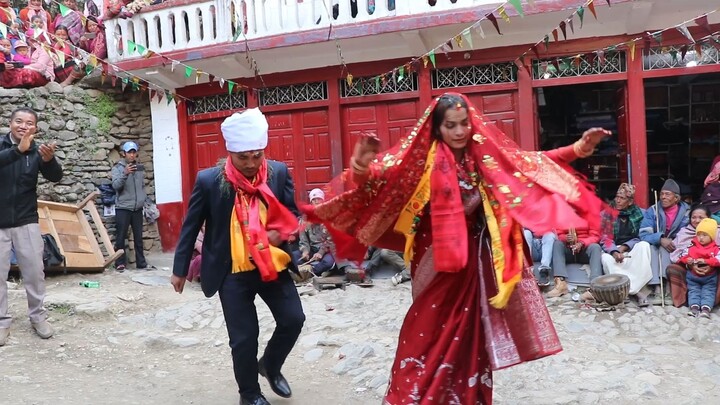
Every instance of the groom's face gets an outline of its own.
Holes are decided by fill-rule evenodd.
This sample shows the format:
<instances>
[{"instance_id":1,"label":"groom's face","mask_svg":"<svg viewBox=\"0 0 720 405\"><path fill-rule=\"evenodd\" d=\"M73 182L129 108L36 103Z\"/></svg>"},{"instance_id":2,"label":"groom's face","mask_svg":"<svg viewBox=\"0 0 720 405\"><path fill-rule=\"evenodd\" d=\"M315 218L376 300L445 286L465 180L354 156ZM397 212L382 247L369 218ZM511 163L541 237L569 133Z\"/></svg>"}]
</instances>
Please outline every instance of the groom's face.
<instances>
[{"instance_id":1,"label":"groom's face","mask_svg":"<svg viewBox=\"0 0 720 405\"><path fill-rule=\"evenodd\" d=\"M264 159L265 159L264 150L254 150L256 151L235 152L231 152L230 155L231 161L234 167L239 171L247 178L252 180L257 174L261 166Z\"/></svg>"}]
</instances>

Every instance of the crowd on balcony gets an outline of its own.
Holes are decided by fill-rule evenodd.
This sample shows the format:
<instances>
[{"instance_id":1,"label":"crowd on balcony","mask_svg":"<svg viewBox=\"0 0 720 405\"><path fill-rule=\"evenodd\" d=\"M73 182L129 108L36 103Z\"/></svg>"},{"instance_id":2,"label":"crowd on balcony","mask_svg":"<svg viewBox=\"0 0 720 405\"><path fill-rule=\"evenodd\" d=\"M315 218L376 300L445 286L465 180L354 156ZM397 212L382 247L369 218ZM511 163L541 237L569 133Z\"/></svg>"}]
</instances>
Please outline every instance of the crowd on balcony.
<instances>
[{"instance_id":1,"label":"crowd on balcony","mask_svg":"<svg viewBox=\"0 0 720 405\"><path fill-rule=\"evenodd\" d=\"M72 11L63 15L59 12L54 16L44 8L43 0L29 0L27 7L17 11L11 7L8 0L0 0L0 22L8 28L5 37L0 32L0 88L29 88L43 86L54 80L64 86L72 84L86 75L85 59L78 48L94 55L98 60L107 58L105 30L97 8L92 1L88 0L83 11L79 10L79 6L76 0L64 0L62 4Z\"/></svg>"}]
</instances>

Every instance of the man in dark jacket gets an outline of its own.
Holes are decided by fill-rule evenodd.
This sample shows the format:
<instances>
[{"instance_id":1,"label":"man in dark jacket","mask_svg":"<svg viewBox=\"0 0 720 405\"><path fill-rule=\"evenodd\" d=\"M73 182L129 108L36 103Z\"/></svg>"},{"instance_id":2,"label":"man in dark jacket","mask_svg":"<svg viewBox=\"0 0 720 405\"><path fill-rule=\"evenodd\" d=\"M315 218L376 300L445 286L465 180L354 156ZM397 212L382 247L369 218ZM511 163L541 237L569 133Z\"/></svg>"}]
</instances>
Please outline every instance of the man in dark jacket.
<instances>
[{"instance_id":1,"label":"man in dark jacket","mask_svg":"<svg viewBox=\"0 0 720 405\"><path fill-rule=\"evenodd\" d=\"M12 112L10 120L10 133L0 140L0 215L0 347L6 343L12 318L8 315L7 279L10 268L11 248L14 247L27 296L30 321L37 334L44 339L51 337L54 332L47 320L47 314L43 306L45 295L43 253L44 245L40 231L37 209L37 190L38 172L49 181L58 182L62 177L62 168L54 155L55 144L35 144L34 139L37 128L37 113L30 108L21 108Z\"/></svg>"},{"instance_id":2,"label":"man in dark jacket","mask_svg":"<svg viewBox=\"0 0 720 405\"><path fill-rule=\"evenodd\" d=\"M267 378L271 388L277 395L287 398L291 396L290 386L281 373L281 368L300 334L305 318L297 291L288 272L297 266L292 260L288 242L290 235L297 231L297 208L294 201L294 187L286 164L265 159L264 153L268 140L268 122L258 109L250 109L241 114L237 113L225 120L221 127L230 156L218 166L198 172L176 250L171 281L176 291L182 293L198 232L205 222L205 232L202 250L201 285L206 296L210 297L219 292L229 337L235 376L239 389L242 405L264 405L269 403L262 394L258 382L258 373ZM273 313L277 326L261 358L257 361L259 328L254 299L259 294Z\"/></svg>"},{"instance_id":3,"label":"man in dark jacket","mask_svg":"<svg viewBox=\"0 0 720 405\"><path fill-rule=\"evenodd\" d=\"M143 207L147 197L144 187L144 165L137 163L138 146L135 142L129 141L124 143L122 148L123 158L111 169L112 185L117 194L115 207L116 233L115 250L126 250L126 239L129 227L132 227L137 269L147 268L147 263L144 255L143 244ZM123 253L115 262L115 267L118 272L123 272L126 267L127 254Z\"/></svg>"}]
</instances>

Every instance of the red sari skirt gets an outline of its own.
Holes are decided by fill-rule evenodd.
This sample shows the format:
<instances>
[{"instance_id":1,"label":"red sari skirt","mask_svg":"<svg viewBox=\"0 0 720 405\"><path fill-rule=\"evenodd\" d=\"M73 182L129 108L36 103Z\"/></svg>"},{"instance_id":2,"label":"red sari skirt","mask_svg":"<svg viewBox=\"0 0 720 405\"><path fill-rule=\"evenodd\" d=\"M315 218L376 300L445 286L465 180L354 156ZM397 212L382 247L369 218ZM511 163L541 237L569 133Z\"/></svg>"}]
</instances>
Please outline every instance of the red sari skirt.
<instances>
[{"instance_id":1,"label":"red sari skirt","mask_svg":"<svg viewBox=\"0 0 720 405\"><path fill-rule=\"evenodd\" d=\"M428 228L422 224L416 239L416 257L421 257L413 266L413 289L414 301L407 314L400 332L398 347L384 404L389 405L412 404L447 404L470 405L492 403L492 371L559 352L561 347L544 301L529 268L523 274L523 279L516 288L506 309L500 310L491 307L488 300L497 292L487 231L469 232L469 266L457 273L438 273L432 267L432 249L429 245L432 239Z\"/></svg>"},{"instance_id":2,"label":"red sari skirt","mask_svg":"<svg viewBox=\"0 0 720 405\"><path fill-rule=\"evenodd\" d=\"M23 68L18 68L14 69L8 70L0 73L0 87L9 88L30 88L45 86L49 81L45 76L35 70Z\"/></svg>"}]
</instances>

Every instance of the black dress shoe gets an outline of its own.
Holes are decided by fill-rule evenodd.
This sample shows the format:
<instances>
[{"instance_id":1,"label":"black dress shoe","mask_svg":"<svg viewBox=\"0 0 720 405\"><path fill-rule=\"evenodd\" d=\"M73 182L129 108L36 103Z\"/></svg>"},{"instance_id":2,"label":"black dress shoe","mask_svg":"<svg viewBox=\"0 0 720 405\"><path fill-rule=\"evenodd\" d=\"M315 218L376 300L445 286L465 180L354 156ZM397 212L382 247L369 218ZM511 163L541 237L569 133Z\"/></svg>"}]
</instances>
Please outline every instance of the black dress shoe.
<instances>
[{"instance_id":1,"label":"black dress shoe","mask_svg":"<svg viewBox=\"0 0 720 405\"><path fill-rule=\"evenodd\" d=\"M240 405L270 405L270 402L261 394L256 395L258 396L248 397L241 397Z\"/></svg>"},{"instance_id":2,"label":"black dress shoe","mask_svg":"<svg viewBox=\"0 0 720 405\"><path fill-rule=\"evenodd\" d=\"M266 378L273 392L279 396L285 398L290 398L292 394L290 387L287 381L281 373L277 373L277 375L269 375L266 370L264 364L263 357L258 362L258 371L260 375Z\"/></svg>"}]
</instances>

